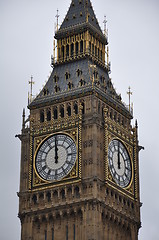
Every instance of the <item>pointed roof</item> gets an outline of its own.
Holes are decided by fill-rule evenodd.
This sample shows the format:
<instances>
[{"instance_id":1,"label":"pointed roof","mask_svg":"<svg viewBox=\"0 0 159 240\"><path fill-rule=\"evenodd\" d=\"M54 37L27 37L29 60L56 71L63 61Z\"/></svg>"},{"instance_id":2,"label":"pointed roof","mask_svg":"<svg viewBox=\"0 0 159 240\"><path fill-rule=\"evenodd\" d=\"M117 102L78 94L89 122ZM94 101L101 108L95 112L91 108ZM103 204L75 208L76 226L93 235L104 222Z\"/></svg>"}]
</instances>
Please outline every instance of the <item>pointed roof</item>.
<instances>
[{"instance_id":1,"label":"pointed roof","mask_svg":"<svg viewBox=\"0 0 159 240\"><path fill-rule=\"evenodd\" d=\"M101 67L97 65L95 71L97 74L97 78L94 79L94 86L92 89L93 73L94 75L93 68L90 66L95 63L88 59L83 59L65 64L55 66L46 84L43 89L39 94L33 101L29 106L30 109L36 106L40 106L44 105L48 103L54 103L61 99L67 99L67 97L72 97L72 98L80 96L91 92L93 88L98 93L111 104L118 104L123 111L131 117L131 115L129 111L121 101L121 96L117 94L110 79L107 71ZM68 88L69 82L72 86L71 90ZM82 87L80 84L81 80L83 83ZM66 74L68 74L69 78L66 78ZM56 92L56 88L59 90Z\"/></svg>"},{"instance_id":2,"label":"pointed roof","mask_svg":"<svg viewBox=\"0 0 159 240\"><path fill-rule=\"evenodd\" d=\"M83 30L86 28L91 30L95 33L98 33L101 37L105 39L105 37L100 27L97 19L93 9L92 4L90 0L72 0L71 4L64 20L60 28L57 32L55 36L57 38L59 38L60 37L62 33L68 33L68 31L70 31L79 29Z\"/></svg>"},{"instance_id":3,"label":"pointed roof","mask_svg":"<svg viewBox=\"0 0 159 240\"><path fill-rule=\"evenodd\" d=\"M121 96L117 94L114 88L108 73L108 69L97 63L97 64L94 70L93 65L96 63L91 57L87 56L88 57L74 59L68 62L67 61L60 64L55 64L52 72L46 84L42 90L36 98L30 103L29 108L35 108L39 106L46 106L46 104L52 104L72 98L77 98L89 94L94 91L102 97L106 101L113 106L118 105L121 110L128 116L131 118L133 117L127 108L121 100ZM55 38L58 39L76 34L81 33L88 30L93 34L99 35L100 39L106 46L107 40L102 31L99 25L92 7L91 0L72 0L70 7L62 24L60 28L56 33Z\"/></svg>"}]
</instances>

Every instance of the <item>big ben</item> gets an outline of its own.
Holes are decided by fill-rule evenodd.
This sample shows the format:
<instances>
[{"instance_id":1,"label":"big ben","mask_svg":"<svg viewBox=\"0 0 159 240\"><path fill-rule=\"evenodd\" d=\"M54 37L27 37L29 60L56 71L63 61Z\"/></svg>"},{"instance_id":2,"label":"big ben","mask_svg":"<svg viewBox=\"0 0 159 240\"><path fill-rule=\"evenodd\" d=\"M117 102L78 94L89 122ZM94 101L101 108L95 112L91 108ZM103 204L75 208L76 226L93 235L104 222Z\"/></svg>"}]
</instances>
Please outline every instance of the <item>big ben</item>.
<instances>
[{"instance_id":1,"label":"big ben","mask_svg":"<svg viewBox=\"0 0 159 240\"><path fill-rule=\"evenodd\" d=\"M19 216L21 223L21 240L118 240L137 240L139 230L141 226L140 215L139 162L138 127L137 120L135 126L130 125L134 115L129 107L122 102L121 96L116 93L109 75L110 65L105 53L108 45L107 34L101 30L90 0L72 0L68 11L63 22L56 32L55 37L57 45L57 50L52 59L52 65L53 69L47 82L36 98L30 100L28 106L30 112L28 120L25 116L25 110L23 116L22 132L18 136L21 141L21 164L19 198Z\"/></svg>"}]
</instances>

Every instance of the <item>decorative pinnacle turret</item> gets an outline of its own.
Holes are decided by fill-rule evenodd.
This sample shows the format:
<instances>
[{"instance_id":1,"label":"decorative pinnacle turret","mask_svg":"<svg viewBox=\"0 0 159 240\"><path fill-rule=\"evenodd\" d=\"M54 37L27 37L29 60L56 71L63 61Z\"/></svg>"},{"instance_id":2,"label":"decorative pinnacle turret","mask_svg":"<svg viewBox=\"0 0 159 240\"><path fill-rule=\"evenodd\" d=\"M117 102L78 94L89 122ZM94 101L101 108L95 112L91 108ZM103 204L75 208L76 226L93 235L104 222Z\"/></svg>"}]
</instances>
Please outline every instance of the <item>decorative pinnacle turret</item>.
<instances>
[{"instance_id":1,"label":"decorative pinnacle turret","mask_svg":"<svg viewBox=\"0 0 159 240\"><path fill-rule=\"evenodd\" d=\"M23 108L22 121L22 129L26 128L25 127L25 108Z\"/></svg>"},{"instance_id":2,"label":"decorative pinnacle turret","mask_svg":"<svg viewBox=\"0 0 159 240\"><path fill-rule=\"evenodd\" d=\"M90 67L91 68L93 69L93 75L92 86L93 88L94 82L95 78L94 80L95 76L94 78L94 72L96 68L96 65L91 64Z\"/></svg>"},{"instance_id":3,"label":"decorative pinnacle turret","mask_svg":"<svg viewBox=\"0 0 159 240\"><path fill-rule=\"evenodd\" d=\"M107 34L106 23L107 25L106 15L104 17L104 22L103 20L104 26L104 34L107 38Z\"/></svg>"},{"instance_id":4,"label":"decorative pinnacle turret","mask_svg":"<svg viewBox=\"0 0 159 240\"><path fill-rule=\"evenodd\" d=\"M136 119L135 123L135 127L138 128L138 123Z\"/></svg>"},{"instance_id":5,"label":"decorative pinnacle turret","mask_svg":"<svg viewBox=\"0 0 159 240\"><path fill-rule=\"evenodd\" d=\"M132 94L131 90L130 86L129 86L127 94L129 95L129 113L131 109L131 96L133 93Z\"/></svg>"},{"instance_id":6,"label":"decorative pinnacle turret","mask_svg":"<svg viewBox=\"0 0 159 240\"><path fill-rule=\"evenodd\" d=\"M59 14L59 10L57 8L57 15L55 16L57 19L57 26L56 27L58 32L58 24L59 26L58 20L60 16Z\"/></svg>"},{"instance_id":7,"label":"decorative pinnacle turret","mask_svg":"<svg viewBox=\"0 0 159 240\"><path fill-rule=\"evenodd\" d=\"M32 92L33 88L33 84L35 84L35 82L33 80L33 76L31 76L31 80L28 82L31 87L30 95L28 92L28 105L30 101L31 102L33 97L33 93Z\"/></svg>"}]
</instances>

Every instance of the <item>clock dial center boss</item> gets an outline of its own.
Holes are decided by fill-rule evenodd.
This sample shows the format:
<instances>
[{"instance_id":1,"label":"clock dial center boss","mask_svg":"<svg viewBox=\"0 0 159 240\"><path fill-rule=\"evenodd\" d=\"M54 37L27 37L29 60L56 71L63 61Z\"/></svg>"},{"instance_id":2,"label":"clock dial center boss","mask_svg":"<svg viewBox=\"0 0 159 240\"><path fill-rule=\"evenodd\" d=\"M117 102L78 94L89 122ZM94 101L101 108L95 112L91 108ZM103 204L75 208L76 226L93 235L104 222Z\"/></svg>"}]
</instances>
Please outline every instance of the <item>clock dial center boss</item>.
<instances>
[{"instance_id":1,"label":"clock dial center boss","mask_svg":"<svg viewBox=\"0 0 159 240\"><path fill-rule=\"evenodd\" d=\"M43 179L49 181L55 181L60 180L69 174L75 164L77 156L77 150L75 141L69 136L67 134L63 134L59 133L60 134L55 134L51 136L44 140L38 149L35 158L35 166L37 174Z\"/></svg>"}]
</instances>

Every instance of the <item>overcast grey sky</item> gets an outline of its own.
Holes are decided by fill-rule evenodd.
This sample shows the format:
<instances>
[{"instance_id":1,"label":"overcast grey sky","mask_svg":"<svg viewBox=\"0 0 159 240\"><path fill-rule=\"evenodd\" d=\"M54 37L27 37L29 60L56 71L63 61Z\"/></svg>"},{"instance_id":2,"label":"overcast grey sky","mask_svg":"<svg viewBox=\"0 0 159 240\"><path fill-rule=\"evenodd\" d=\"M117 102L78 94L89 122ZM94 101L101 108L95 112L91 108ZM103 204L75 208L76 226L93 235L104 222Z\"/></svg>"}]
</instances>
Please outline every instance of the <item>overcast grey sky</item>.
<instances>
[{"instance_id":1,"label":"overcast grey sky","mask_svg":"<svg viewBox=\"0 0 159 240\"><path fill-rule=\"evenodd\" d=\"M16 195L19 189L20 161L20 144L19 140L14 138L14 135L20 133L22 109L27 106L27 93L29 89L28 82L32 74L36 83L34 87L34 94L38 93L40 89L47 79L51 70L50 63L50 57L52 53L55 17L57 8L59 9L60 19L60 24L62 21L70 4L71 0L0 0L0 27L1 31L0 46L0 84L1 88L0 101L1 106L0 116L1 148L1 155L0 164L1 168L0 181L0 192L1 196L0 207L0 239L5 240L16 240L20 239L20 223L17 217L18 211L18 198ZM110 58L112 65L112 70L111 77L117 92L122 94L123 100L128 104L127 90L130 84L133 92L132 100L134 104L134 119L138 119L139 127L139 136L140 144L145 147L145 151L140 152L140 176L141 198L143 205L141 209L142 225L139 236L139 240L155 240L159 239L158 234L159 222L158 218L159 214L159 180L158 176L159 170L158 142L159 128L159 93L158 89L159 85L159 0L92 0L93 6L101 27L103 28L104 15L107 15L109 34Z\"/></svg>"}]
</instances>

